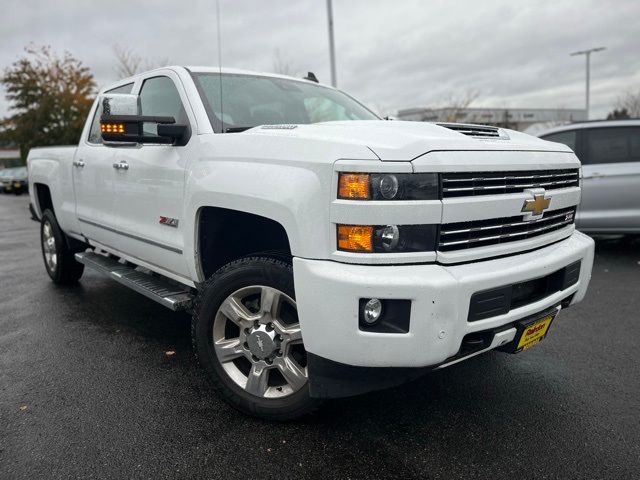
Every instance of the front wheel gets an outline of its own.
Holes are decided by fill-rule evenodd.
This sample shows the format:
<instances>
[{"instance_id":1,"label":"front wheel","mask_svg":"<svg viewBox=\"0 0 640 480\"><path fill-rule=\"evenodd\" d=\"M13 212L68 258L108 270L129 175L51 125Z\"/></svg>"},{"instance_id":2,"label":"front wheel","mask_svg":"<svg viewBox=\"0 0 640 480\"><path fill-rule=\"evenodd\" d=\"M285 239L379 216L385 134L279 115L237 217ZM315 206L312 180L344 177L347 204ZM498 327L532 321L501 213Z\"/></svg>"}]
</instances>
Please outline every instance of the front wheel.
<instances>
[{"instance_id":1,"label":"front wheel","mask_svg":"<svg viewBox=\"0 0 640 480\"><path fill-rule=\"evenodd\" d=\"M74 257L75 251L70 248L63 232L58 225L56 218L52 211L47 209L43 213L41 223L41 243L43 258L46 271L55 284L72 284L77 282L83 274L84 269L84 265L76 261Z\"/></svg>"},{"instance_id":2,"label":"front wheel","mask_svg":"<svg viewBox=\"0 0 640 480\"><path fill-rule=\"evenodd\" d=\"M195 305L192 327L192 337L196 355L212 381L214 387L228 403L247 414L273 420L290 420L312 412L319 404L318 400L310 398L309 393L306 352L304 348L296 307L292 268L289 263L269 257L250 257L235 261L223 267L207 281Z\"/></svg>"}]
</instances>

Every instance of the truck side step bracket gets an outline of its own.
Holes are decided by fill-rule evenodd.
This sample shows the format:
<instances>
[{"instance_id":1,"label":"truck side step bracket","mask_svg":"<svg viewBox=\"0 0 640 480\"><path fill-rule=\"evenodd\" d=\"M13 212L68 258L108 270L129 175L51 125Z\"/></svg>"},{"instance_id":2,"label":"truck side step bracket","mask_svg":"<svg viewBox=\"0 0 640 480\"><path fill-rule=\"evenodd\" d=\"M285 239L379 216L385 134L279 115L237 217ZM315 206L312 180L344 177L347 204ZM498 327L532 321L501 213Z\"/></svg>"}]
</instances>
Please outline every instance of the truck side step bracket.
<instances>
[{"instance_id":1,"label":"truck side step bracket","mask_svg":"<svg viewBox=\"0 0 640 480\"><path fill-rule=\"evenodd\" d=\"M98 271L110 277L116 281L175 311L185 310L190 307L193 296L189 288L162 278L137 270L132 266L123 264L112 258L92 252L75 253L75 259L87 267Z\"/></svg>"}]
</instances>

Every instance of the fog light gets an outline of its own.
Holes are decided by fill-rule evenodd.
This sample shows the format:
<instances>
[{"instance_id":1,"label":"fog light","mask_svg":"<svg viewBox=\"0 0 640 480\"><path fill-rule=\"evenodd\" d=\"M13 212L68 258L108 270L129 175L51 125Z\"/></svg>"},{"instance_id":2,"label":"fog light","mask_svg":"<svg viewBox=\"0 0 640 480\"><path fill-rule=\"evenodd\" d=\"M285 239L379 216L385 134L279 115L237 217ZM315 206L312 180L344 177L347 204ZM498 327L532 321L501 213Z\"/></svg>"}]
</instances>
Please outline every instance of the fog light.
<instances>
[{"instance_id":1,"label":"fog light","mask_svg":"<svg viewBox=\"0 0 640 480\"><path fill-rule=\"evenodd\" d=\"M364 307L363 312L363 319L366 324L371 325L375 323L380 319L382 312L382 302L378 299L374 298L367 301Z\"/></svg>"}]
</instances>

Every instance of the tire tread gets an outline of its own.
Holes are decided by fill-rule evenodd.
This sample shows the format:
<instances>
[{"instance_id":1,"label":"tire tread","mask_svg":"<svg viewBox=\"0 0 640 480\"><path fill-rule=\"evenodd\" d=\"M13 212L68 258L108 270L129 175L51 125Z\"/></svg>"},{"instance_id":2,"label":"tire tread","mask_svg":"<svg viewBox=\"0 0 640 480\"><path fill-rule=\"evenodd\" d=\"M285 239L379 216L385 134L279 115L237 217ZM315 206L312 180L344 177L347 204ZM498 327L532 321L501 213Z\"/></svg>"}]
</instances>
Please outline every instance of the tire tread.
<instances>
[{"instance_id":1,"label":"tire tread","mask_svg":"<svg viewBox=\"0 0 640 480\"><path fill-rule=\"evenodd\" d=\"M292 265L289 257L282 255L273 255L270 251L267 255L257 254L237 259L223 266L208 279L200 285L199 290L192 304L192 315L191 328L192 346L197 362L207 373L207 377L212 386L221 397L234 408L246 414L269 420L282 421L290 421L314 413L319 408L320 400L312 399L304 405L299 408L280 413L272 412L260 407L256 402L247 402L240 398L229 389L217 375L211 375L200 356L198 345L198 329L200 321L200 314L204 295L211 290L220 279L226 275L241 268L260 265L261 267L268 266L287 270L293 275Z\"/></svg>"},{"instance_id":2,"label":"tire tread","mask_svg":"<svg viewBox=\"0 0 640 480\"><path fill-rule=\"evenodd\" d=\"M58 224L55 214L49 208L42 213L41 230L45 220L49 221L60 252L56 272L52 274L47 267L45 262L45 269L54 283L61 285L71 285L77 283L81 277L84 271L84 265L75 260L75 256L76 250L70 249L68 239ZM42 242L42 231L41 233L41 244ZM43 262L44 260L44 250L43 252Z\"/></svg>"}]
</instances>

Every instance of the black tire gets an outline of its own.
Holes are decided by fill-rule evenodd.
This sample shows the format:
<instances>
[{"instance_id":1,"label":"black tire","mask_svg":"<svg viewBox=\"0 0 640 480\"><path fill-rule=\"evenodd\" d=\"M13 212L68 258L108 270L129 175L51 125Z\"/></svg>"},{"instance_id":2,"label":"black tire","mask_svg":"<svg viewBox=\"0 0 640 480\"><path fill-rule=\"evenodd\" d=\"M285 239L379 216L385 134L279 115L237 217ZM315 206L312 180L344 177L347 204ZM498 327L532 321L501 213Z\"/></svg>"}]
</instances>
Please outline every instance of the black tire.
<instances>
[{"instance_id":1,"label":"black tire","mask_svg":"<svg viewBox=\"0 0 640 480\"><path fill-rule=\"evenodd\" d=\"M84 271L84 265L75 260L74 255L77 250L70 248L68 240L58 224L55 215L51 210L47 209L43 213L41 221L41 248L46 271L54 283L62 285L67 285L77 283Z\"/></svg>"},{"instance_id":2,"label":"black tire","mask_svg":"<svg viewBox=\"0 0 640 480\"><path fill-rule=\"evenodd\" d=\"M231 295L243 290L264 286L285 294L281 298L295 301L295 296L292 267L290 261L264 256L255 256L240 259L227 264L215 273L204 285L194 303L192 326L192 341L195 354L200 364L204 369L214 388L226 402L243 413L264 419L280 421L292 420L308 414L318 408L320 401L309 396L308 382L283 398L268 398L251 394L233 380L217 356L214 346L214 322L222 305ZM243 348L251 353L248 346L249 334ZM283 348L277 354L281 356L288 351ZM241 361L250 364L251 360L240 358ZM271 382L272 373L267 373ZM303 350L300 338L298 342ZM259 362L255 356L254 361ZM278 306L279 311L283 308Z\"/></svg>"}]
</instances>

